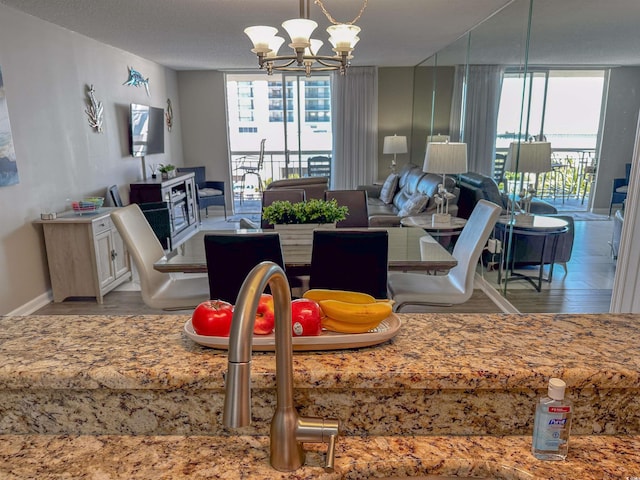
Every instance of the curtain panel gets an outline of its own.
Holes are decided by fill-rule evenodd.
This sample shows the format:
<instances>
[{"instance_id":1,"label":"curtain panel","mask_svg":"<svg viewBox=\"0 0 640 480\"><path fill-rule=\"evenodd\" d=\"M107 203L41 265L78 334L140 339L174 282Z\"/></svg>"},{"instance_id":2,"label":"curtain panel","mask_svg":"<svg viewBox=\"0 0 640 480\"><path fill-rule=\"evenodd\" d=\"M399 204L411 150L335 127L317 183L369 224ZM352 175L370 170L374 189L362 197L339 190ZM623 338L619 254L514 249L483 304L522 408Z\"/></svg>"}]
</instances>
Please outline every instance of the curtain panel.
<instances>
[{"instance_id":1,"label":"curtain panel","mask_svg":"<svg viewBox=\"0 0 640 480\"><path fill-rule=\"evenodd\" d=\"M495 143L497 132L497 121L504 70L504 66L492 65L471 65L465 72L465 66L456 66L450 123L451 141L462 141L467 143L468 158L468 170L493 177L493 164L495 157ZM465 82L465 73L468 74Z\"/></svg>"},{"instance_id":2,"label":"curtain panel","mask_svg":"<svg viewBox=\"0 0 640 480\"><path fill-rule=\"evenodd\" d=\"M378 84L376 67L350 67L345 75L333 73L332 92L333 140L333 171L330 188L335 189L354 189L358 185L372 183L377 177L377 129L378 111L377 96Z\"/></svg>"}]
</instances>

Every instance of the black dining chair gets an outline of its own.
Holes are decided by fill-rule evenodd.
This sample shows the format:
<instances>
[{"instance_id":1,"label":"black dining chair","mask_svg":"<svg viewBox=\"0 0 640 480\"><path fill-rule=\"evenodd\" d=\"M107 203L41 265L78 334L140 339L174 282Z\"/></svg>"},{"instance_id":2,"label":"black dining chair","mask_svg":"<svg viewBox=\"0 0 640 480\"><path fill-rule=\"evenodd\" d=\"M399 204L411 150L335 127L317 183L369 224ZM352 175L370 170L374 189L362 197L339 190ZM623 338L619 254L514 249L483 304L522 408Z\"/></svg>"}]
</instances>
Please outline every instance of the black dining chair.
<instances>
[{"instance_id":1,"label":"black dining chair","mask_svg":"<svg viewBox=\"0 0 640 480\"><path fill-rule=\"evenodd\" d=\"M336 223L337 228L369 227L368 201L366 190L329 190L324 193L325 200L330 200L335 199L339 206L348 206L348 213L346 218Z\"/></svg>"},{"instance_id":2,"label":"black dining chair","mask_svg":"<svg viewBox=\"0 0 640 480\"><path fill-rule=\"evenodd\" d=\"M275 232L253 232L240 234L233 232L206 233L204 239L205 251L209 283L210 298L223 300L235 304L242 284L250 271L259 263L265 261L272 261L285 269L279 234Z\"/></svg>"},{"instance_id":3,"label":"black dining chair","mask_svg":"<svg viewBox=\"0 0 640 480\"><path fill-rule=\"evenodd\" d=\"M357 231L341 229L337 230L318 230L314 231L309 283L310 288L322 288L355 291L369 294L380 299L387 298L388 242L388 234L386 230Z\"/></svg>"}]
</instances>

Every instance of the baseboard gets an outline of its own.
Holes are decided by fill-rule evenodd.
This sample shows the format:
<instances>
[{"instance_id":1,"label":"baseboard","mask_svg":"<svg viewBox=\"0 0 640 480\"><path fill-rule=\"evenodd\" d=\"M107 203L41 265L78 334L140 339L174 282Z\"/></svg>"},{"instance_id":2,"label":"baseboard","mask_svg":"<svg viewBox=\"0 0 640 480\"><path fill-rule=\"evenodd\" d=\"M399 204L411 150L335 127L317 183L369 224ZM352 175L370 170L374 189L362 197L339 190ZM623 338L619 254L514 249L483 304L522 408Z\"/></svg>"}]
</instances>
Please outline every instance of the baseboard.
<instances>
[{"instance_id":1,"label":"baseboard","mask_svg":"<svg viewBox=\"0 0 640 480\"><path fill-rule=\"evenodd\" d=\"M484 292L493 302L497 306L501 309L503 313L522 313L507 300L487 281L479 274L476 272L474 282L474 288L478 288Z\"/></svg>"},{"instance_id":2,"label":"baseboard","mask_svg":"<svg viewBox=\"0 0 640 480\"><path fill-rule=\"evenodd\" d=\"M32 300L5 315L9 316L23 316L30 315L36 311L52 302L53 297L50 289L48 291L40 295Z\"/></svg>"}]
</instances>

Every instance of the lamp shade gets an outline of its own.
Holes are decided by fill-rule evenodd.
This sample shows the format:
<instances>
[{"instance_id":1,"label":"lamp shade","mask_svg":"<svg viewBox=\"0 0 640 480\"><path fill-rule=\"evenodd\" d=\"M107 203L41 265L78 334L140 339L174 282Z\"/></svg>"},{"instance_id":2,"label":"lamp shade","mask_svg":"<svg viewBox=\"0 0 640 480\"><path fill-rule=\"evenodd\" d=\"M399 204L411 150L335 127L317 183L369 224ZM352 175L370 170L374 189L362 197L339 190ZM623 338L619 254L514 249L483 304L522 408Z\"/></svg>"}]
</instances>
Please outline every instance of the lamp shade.
<instances>
[{"instance_id":1,"label":"lamp shade","mask_svg":"<svg viewBox=\"0 0 640 480\"><path fill-rule=\"evenodd\" d=\"M429 135L427 138L427 143L434 142L449 142L450 140L450 136L448 135L444 135L439 134L435 135Z\"/></svg>"},{"instance_id":2,"label":"lamp shade","mask_svg":"<svg viewBox=\"0 0 640 480\"><path fill-rule=\"evenodd\" d=\"M525 142L521 143L513 142L510 145L505 170L513 172L517 171L529 173L541 173L551 171L551 144L548 142Z\"/></svg>"},{"instance_id":3,"label":"lamp shade","mask_svg":"<svg viewBox=\"0 0 640 480\"><path fill-rule=\"evenodd\" d=\"M390 154L407 153L407 141L406 136L399 136L395 135L393 136L388 136L384 137L383 154Z\"/></svg>"},{"instance_id":4,"label":"lamp shade","mask_svg":"<svg viewBox=\"0 0 640 480\"><path fill-rule=\"evenodd\" d=\"M468 169L467 164L467 143L451 143L429 142L427 146L423 168L424 172L443 174L465 173Z\"/></svg>"}]
</instances>

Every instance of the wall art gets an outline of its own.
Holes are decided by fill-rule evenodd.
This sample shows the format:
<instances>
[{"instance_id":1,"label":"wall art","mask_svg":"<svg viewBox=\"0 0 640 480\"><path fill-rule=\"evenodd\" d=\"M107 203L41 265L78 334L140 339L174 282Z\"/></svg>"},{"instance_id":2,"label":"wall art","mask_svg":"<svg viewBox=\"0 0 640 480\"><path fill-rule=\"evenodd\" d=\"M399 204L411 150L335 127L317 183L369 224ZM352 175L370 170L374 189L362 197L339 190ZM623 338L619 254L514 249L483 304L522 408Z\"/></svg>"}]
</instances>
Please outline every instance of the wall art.
<instances>
[{"instance_id":1,"label":"wall art","mask_svg":"<svg viewBox=\"0 0 640 480\"><path fill-rule=\"evenodd\" d=\"M96 132L101 133L103 132L103 118L104 110L103 105L101 101L97 101L95 97L95 90L93 84L87 87L88 107L85 111L88 117L88 122L90 126L96 130Z\"/></svg>"},{"instance_id":2,"label":"wall art","mask_svg":"<svg viewBox=\"0 0 640 480\"><path fill-rule=\"evenodd\" d=\"M171 131L173 124L173 115L172 104L170 99L167 99L167 106L165 115L167 128L169 132Z\"/></svg>"},{"instance_id":3,"label":"wall art","mask_svg":"<svg viewBox=\"0 0 640 480\"><path fill-rule=\"evenodd\" d=\"M8 111L6 100L1 68L0 71L0 186L6 186L18 184L19 180L16 158L13 143Z\"/></svg>"},{"instance_id":4,"label":"wall art","mask_svg":"<svg viewBox=\"0 0 640 480\"><path fill-rule=\"evenodd\" d=\"M139 87L144 85L147 95L150 96L149 85L149 78L145 79L141 73L132 67L128 67L129 73L129 77L126 82L123 83L123 85Z\"/></svg>"}]
</instances>

